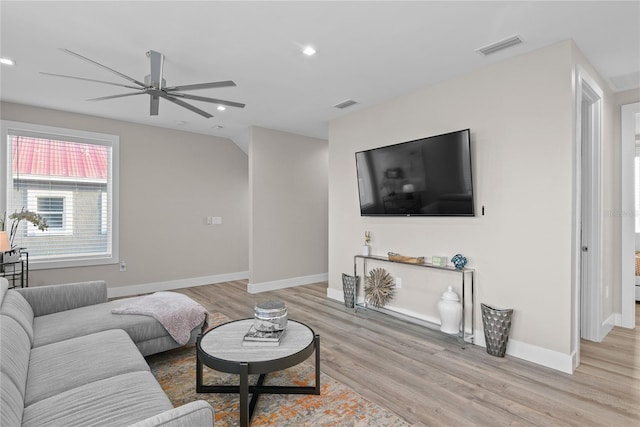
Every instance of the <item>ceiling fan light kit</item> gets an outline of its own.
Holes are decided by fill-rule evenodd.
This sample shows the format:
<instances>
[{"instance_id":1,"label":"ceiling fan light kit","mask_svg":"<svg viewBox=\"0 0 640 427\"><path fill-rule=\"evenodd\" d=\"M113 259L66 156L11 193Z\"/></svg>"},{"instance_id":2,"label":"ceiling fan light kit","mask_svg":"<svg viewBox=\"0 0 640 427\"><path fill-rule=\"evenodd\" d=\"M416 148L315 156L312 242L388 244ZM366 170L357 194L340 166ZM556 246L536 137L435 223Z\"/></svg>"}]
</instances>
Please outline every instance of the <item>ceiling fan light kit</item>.
<instances>
[{"instance_id":1,"label":"ceiling fan light kit","mask_svg":"<svg viewBox=\"0 0 640 427\"><path fill-rule=\"evenodd\" d=\"M201 83L167 87L163 74L164 60L164 55L151 49L147 53L150 63L150 74L145 77L142 82L67 49L61 49L62 51L99 67L133 83L135 86L79 77L43 72L41 74L105 84L136 90L136 92L132 92L89 99L87 101L98 101L145 94L150 95L150 116L158 115L160 98L164 99L207 118L213 117L211 114L182 100L183 99L193 100L218 104L218 110L222 111L227 106L239 108L244 108L246 104L207 97L185 94L181 92L193 90L237 86L233 81L225 81Z\"/></svg>"}]
</instances>

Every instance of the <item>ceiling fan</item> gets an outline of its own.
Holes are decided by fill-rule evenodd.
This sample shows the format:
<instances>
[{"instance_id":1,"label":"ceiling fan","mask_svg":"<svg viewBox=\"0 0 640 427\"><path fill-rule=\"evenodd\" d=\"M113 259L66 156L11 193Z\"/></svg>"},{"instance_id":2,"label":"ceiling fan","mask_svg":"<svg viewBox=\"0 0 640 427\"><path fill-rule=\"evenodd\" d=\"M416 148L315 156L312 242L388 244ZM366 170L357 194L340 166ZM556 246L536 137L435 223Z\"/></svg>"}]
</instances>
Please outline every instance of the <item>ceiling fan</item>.
<instances>
[{"instance_id":1,"label":"ceiling fan","mask_svg":"<svg viewBox=\"0 0 640 427\"><path fill-rule=\"evenodd\" d=\"M150 60L150 74L144 77L144 83L137 80L106 66L67 49L60 49L64 52L102 68L123 78L136 85L136 86L72 76L43 72L41 74L106 84L136 90L136 92L127 93L88 99L88 101L98 101L144 94L150 95L150 115L154 116L158 115L160 97L207 118L214 117L210 114L182 100L184 99L193 100L240 108L244 108L245 104L231 101L186 94L181 92L202 89L237 86L233 81L226 81L192 84L176 86L167 86L163 74L164 55L159 52L151 50L146 53Z\"/></svg>"}]
</instances>

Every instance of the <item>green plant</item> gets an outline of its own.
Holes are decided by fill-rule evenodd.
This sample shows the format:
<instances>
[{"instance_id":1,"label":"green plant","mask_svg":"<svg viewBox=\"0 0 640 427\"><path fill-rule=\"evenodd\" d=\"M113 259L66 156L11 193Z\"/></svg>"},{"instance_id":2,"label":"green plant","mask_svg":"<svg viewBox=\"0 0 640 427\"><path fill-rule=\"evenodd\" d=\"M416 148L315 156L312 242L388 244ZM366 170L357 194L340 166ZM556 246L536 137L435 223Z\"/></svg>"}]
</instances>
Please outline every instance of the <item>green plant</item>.
<instances>
[{"instance_id":1,"label":"green plant","mask_svg":"<svg viewBox=\"0 0 640 427\"><path fill-rule=\"evenodd\" d=\"M48 225L46 219L40 214L22 208L20 212L15 212L9 215L9 219L11 220L10 226L5 212L3 216L0 220L0 231L8 231L10 244L12 248L13 246L14 239L22 220L26 221L32 224L40 230L44 231L48 229Z\"/></svg>"}]
</instances>

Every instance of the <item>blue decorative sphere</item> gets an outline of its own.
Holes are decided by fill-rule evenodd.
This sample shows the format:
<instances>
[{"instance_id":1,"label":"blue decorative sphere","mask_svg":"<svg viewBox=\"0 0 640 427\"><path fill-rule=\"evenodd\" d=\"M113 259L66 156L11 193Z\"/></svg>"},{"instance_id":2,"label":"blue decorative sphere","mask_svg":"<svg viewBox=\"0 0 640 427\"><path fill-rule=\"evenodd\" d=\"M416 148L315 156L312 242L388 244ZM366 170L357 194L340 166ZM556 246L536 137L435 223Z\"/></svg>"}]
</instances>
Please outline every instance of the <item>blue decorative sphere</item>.
<instances>
[{"instance_id":1,"label":"blue decorative sphere","mask_svg":"<svg viewBox=\"0 0 640 427\"><path fill-rule=\"evenodd\" d=\"M462 269L466 266L467 262L467 258L460 254L457 254L452 257L451 261L452 261L456 269Z\"/></svg>"}]
</instances>

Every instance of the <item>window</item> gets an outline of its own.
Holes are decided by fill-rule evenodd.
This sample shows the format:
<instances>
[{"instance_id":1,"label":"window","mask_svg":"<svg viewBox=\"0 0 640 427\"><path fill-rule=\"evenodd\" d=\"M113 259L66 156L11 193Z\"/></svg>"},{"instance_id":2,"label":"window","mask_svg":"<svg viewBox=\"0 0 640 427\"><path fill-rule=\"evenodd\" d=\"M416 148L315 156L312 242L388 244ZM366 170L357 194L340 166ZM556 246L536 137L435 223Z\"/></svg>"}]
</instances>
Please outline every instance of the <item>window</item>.
<instances>
[{"instance_id":1,"label":"window","mask_svg":"<svg viewBox=\"0 0 640 427\"><path fill-rule=\"evenodd\" d=\"M117 201L118 141L117 136L13 122L2 121L2 137L0 162L7 171L2 177L0 211L8 214L25 209L42 215L47 221L48 230L42 231L22 220L13 244L27 249L34 268L48 268L116 263L118 259L117 249L118 235Z\"/></svg>"},{"instance_id":2,"label":"window","mask_svg":"<svg viewBox=\"0 0 640 427\"><path fill-rule=\"evenodd\" d=\"M36 197L36 212L41 214L45 219L49 225L49 231L62 231L70 229L69 224L65 223L64 219L65 213L65 197Z\"/></svg>"},{"instance_id":3,"label":"window","mask_svg":"<svg viewBox=\"0 0 640 427\"><path fill-rule=\"evenodd\" d=\"M44 231L40 231L34 225L25 224L26 230L28 236L35 236L39 233L48 234L64 234L69 235L73 234L73 216L74 208L72 191L51 191L35 190L27 187L27 209L43 216L46 220L48 225L48 229Z\"/></svg>"}]
</instances>

